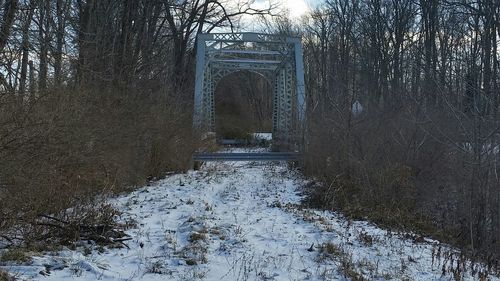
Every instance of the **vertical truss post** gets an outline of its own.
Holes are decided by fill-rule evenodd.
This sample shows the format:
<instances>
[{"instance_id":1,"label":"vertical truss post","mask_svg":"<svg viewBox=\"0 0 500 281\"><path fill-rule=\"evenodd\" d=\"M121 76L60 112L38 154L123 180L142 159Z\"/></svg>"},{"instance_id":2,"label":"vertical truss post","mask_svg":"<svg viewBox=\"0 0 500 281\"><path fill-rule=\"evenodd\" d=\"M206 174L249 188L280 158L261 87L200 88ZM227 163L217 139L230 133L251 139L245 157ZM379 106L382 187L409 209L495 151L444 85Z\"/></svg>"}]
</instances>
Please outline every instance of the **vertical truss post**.
<instances>
[{"instance_id":1,"label":"vertical truss post","mask_svg":"<svg viewBox=\"0 0 500 281\"><path fill-rule=\"evenodd\" d=\"M275 150L282 150L284 144L286 140L284 135L285 131L283 118L285 117L283 114L283 102L285 97L286 83L286 72L284 68L281 68L277 70L275 81L275 89L273 107L273 145Z\"/></svg>"},{"instance_id":2,"label":"vertical truss post","mask_svg":"<svg viewBox=\"0 0 500 281\"><path fill-rule=\"evenodd\" d=\"M273 129L272 127L273 133L273 138L277 137L279 133L279 112L280 92L280 80L281 76L279 71L275 76L274 80L273 107L273 111L272 116L273 120Z\"/></svg>"},{"instance_id":3,"label":"vertical truss post","mask_svg":"<svg viewBox=\"0 0 500 281\"><path fill-rule=\"evenodd\" d=\"M306 147L306 133L307 127L306 112L306 108L305 85L304 72L303 53L301 41L300 39L295 39L294 47L295 57L295 66L296 88L296 101L298 120L298 126L299 142L300 150L304 151Z\"/></svg>"},{"instance_id":4,"label":"vertical truss post","mask_svg":"<svg viewBox=\"0 0 500 281\"><path fill-rule=\"evenodd\" d=\"M203 126L205 130L209 131L213 131L215 122L214 115L214 82L212 78L212 70L210 66L206 66L205 69L203 83L203 97L202 102Z\"/></svg>"},{"instance_id":5,"label":"vertical truss post","mask_svg":"<svg viewBox=\"0 0 500 281\"><path fill-rule=\"evenodd\" d=\"M203 86L205 75L205 55L206 57L205 48L205 41L200 37L198 37L197 45L196 66L195 89L194 105L193 126L196 129L201 129L203 121L203 96L204 84Z\"/></svg>"},{"instance_id":6,"label":"vertical truss post","mask_svg":"<svg viewBox=\"0 0 500 281\"><path fill-rule=\"evenodd\" d=\"M273 130L278 142L285 145L289 140L292 121L292 111L293 79L294 77L291 65L288 61L282 68L280 68L277 74L275 92L274 109L273 116L275 116L273 121L274 125Z\"/></svg>"},{"instance_id":7,"label":"vertical truss post","mask_svg":"<svg viewBox=\"0 0 500 281\"><path fill-rule=\"evenodd\" d=\"M211 79L207 92L209 104L209 119L208 117L209 125L209 129L213 132L215 132L215 91L216 81L212 78L213 74L212 72L212 68L210 68L210 73Z\"/></svg>"},{"instance_id":8,"label":"vertical truss post","mask_svg":"<svg viewBox=\"0 0 500 281\"><path fill-rule=\"evenodd\" d=\"M296 39L296 41L294 44L295 58L296 84L297 106L297 112L300 126L304 129L306 121L306 109L305 86L304 71L303 54L302 47L300 39Z\"/></svg>"},{"instance_id":9,"label":"vertical truss post","mask_svg":"<svg viewBox=\"0 0 500 281\"><path fill-rule=\"evenodd\" d=\"M294 78L293 69L290 63L287 63L285 69L285 80L284 97L282 101L282 110L284 125L283 123L283 128L288 135L286 139L289 139L289 135L292 129L292 99L294 91L293 86Z\"/></svg>"},{"instance_id":10,"label":"vertical truss post","mask_svg":"<svg viewBox=\"0 0 500 281\"><path fill-rule=\"evenodd\" d=\"M287 117L283 114L284 112L284 106L283 108L285 98L286 86L286 73L285 69L280 69L278 73L277 84L277 96L276 105L277 113L276 111L277 119L277 132L280 137L282 137L283 132L285 129L285 122L284 118Z\"/></svg>"}]
</instances>

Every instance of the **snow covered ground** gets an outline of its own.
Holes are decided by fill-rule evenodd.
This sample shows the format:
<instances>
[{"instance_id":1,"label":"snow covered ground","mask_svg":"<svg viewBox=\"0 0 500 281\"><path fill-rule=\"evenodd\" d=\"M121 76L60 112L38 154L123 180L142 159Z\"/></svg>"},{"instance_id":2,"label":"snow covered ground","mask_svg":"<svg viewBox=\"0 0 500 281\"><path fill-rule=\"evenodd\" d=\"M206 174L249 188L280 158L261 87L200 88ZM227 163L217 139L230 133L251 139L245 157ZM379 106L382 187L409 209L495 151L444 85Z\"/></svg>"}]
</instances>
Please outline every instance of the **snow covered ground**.
<instances>
[{"instance_id":1,"label":"snow covered ground","mask_svg":"<svg viewBox=\"0 0 500 281\"><path fill-rule=\"evenodd\" d=\"M453 273L462 274L465 280L477 280L479 275L471 276L473 271L481 271L482 266L460 260L460 255L452 249L429 239L413 239L408 235L397 235L381 229L367 222L352 222L333 212L309 210L301 207L301 188L307 182L297 172L289 170L284 164L243 162L239 163L209 163L200 170L172 176L114 200L114 204L124 212L122 221L136 221L136 225L126 232L133 239L126 242L128 248L107 249L83 245L75 250L66 250L33 257L30 265L4 264L1 268L15 274L20 280L347 280L362 276L370 280L453 280ZM500 280L495 276L490 280Z\"/></svg>"},{"instance_id":2,"label":"snow covered ground","mask_svg":"<svg viewBox=\"0 0 500 281\"><path fill-rule=\"evenodd\" d=\"M254 133L253 132L252 137L258 140L262 140L271 141L272 139L272 133Z\"/></svg>"}]
</instances>

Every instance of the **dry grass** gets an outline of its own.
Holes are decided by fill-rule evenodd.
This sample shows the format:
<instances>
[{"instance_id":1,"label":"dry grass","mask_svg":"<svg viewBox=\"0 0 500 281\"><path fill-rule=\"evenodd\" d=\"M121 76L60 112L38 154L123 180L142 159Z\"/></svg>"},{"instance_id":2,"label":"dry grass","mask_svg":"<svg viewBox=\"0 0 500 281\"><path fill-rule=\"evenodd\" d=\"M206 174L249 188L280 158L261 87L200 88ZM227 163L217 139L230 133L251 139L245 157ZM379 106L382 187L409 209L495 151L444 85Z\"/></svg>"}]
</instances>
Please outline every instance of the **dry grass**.
<instances>
[{"instance_id":1,"label":"dry grass","mask_svg":"<svg viewBox=\"0 0 500 281\"><path fill-rule=\"evenodd\" d=\"M342 247L331 242L326 242L319 246L318 263L326 259L333 260L337 261L340 264L339 271L344 277L349 279L358 281L365 280L363 276L359 271L357 265L353 262L351 254L344 250Z\"/></svg>"},{"instance_id":2,"label":"dry grass","mask_svg":"<svg viewBox=\"0 0 500 281\"><path fill-rule=\"evenodd\" d=\"M12 250L7 250L0 255L0 261L3 262L26 263L32 260L31 259L29 255L24 251L20 249L10 249Z\"/></svg>"},{"instance_id":3,"label":"dry grass","mask_svg":"<svg viewBox=\"0 0 500 281\"><path fill-rule=\"evenodd\" d=\"M199 241L205 241L207 238L206 234L202 233L194 232L193 231L190 235L188 240L192 243Z\"/></svg>"},{"instance_id":4,"label":"dry grass","mask_svg":"<svg viewBox=\"0 0 500 281\"><path fill-rule=\"evenodd\" d=\"M360 232L358 235L358 240L364 245L368 247L372 246L374 241L374 237L369 234L365 232Z\"/></svg>"},{"instance_id":5,"label":"dry grass","mask_svg":"<svg viewBox=\"0 0 500 281\"><path fill-rule=\"evenodd\" d=\"M325 244L320 245L320 253L325 254L332 258L340 257L340 256L344 255L344 251L338 246L330 242L323 243Z\"/></svg>"},{"instance_id":6,"label":"dry grass","mask_svg":"<svg viewBox=\"0 0 500 281\"><path fill-rule=\"evenodd\" d=\"M1 270L0 271L0 281L13 281L16 280L7 273Z\"/></svg>"}]
</instances>

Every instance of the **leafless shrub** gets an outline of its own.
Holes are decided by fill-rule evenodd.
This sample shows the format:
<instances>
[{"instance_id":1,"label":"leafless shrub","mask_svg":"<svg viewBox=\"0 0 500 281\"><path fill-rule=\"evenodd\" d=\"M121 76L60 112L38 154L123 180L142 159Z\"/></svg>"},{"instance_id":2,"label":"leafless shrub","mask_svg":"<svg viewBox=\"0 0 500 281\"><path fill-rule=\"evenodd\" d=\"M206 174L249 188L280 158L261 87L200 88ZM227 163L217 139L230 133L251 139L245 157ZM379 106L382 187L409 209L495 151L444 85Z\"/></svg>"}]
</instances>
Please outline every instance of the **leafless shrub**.
<instances>
[{"instance_id":1,"label":"leafless shrub","mask_svg":"<svg viewBox=\"0 0 500 281\"><path fill-rule=\"evenodd\" d=\"M358 266L354 263L352 259L352 255L343 248L342 247L331 242L327 242L322 244L321 244L319 248L318 261L323 261L321 260L328 259L333 260L338 262L340 266L339 271L347 278L351 280L365 280L364 276L359 272Z\"/></svg>"},{"instance_id":2,"label":"leafless shrub","mask_svg":"<svg viewBox=\"0 0 500 281\"><path fill-rule=\"evenodd\" d=\"M5 263L9 262L20 263L26 263L31 261L31 259L28 254L24 251L19 249L12 249L4 251L0 255L0 262Z\"/></svg>"},{"instance_id":3,"label":"leafless shrub","mask_svg":"<svg viewBox=\"0 0 500 281\"><path fill-rule=\"evenodd\" d=\"M473 150L460 148L460 144L465 142L470 143L460 130L459 120L448 112L428 111L425 118L433 121L417 123L414 111L401 109L397 112L380 110L372 110L353 122L348 127L344 122L321 121L317 120L317 127L311 127L312 134L306 162L306 172L319 178L323 183L306 188L310 194L305 203L315 207L341 210L352 218L369 218L383 225L425 233L471 250L472 243L477 253L479 249L496 254L498 233L495 229L498 210L497 197L485 197L495 189L495 157L484 153L480 161L475 160ZM334 126L333 132L327 134L321 128ZM494 124L489 125L487 121L482 121L484 128L494 128ZM477 222L478 216L486 216L488 221Z\"/></svg>"},{"instance_id":4,"label":"leafless shrub","mask_svg":"<svg viewBox=\"0 0 500 281\"><path fill-rule=\"evenodd\" d=\"M187 168L193 146L191 142L189 126L185 126L184 115L166 105L163 95L106 91L69 90L48 92L29 105L17 103L4 97L0 113L0 150L0 237L14 245L28 245L51 241L55 242L70 241L80 238L105 242L120 237L109 228L114 226L115 211L102 203L106 197L146 183L147 179L160 178L169 171L179 171Z\"/></svg>"},{"instance_id":5,"label":"leafless shrub","mask_svg":"<svg viewBox=\"0 0 500 281\"><path fill-rule=\"evenodd\" d=\"M0 281L13 281L16 280L7 273L1 270L0 271Z\"/></svg>"}]
</instances>

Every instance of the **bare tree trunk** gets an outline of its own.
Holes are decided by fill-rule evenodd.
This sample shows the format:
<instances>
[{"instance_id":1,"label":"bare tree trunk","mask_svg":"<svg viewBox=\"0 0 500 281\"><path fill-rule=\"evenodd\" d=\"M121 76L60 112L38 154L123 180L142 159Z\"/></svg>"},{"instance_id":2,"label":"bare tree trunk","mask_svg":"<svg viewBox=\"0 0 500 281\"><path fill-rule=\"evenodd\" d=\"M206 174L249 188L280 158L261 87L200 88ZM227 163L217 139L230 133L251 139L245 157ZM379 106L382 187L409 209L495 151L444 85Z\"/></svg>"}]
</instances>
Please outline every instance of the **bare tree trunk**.
<instances>
[{"instance_id":1,"label":"bare tree trunk","mask_svg":"<svg viewBox=\"0 0 500 281\"><path fill-rule=\"evenodd\" d=\"M40 14L39 31L40 45L39 68L39 91L45 91L47 88L48 62L48 50L50 42L50 6L50 0L44 0L40 5Z\"/></svg>"},{"instance_id":2,"label":"bare tree trunk","mask_svg":"<svg viewBox=\"0 0 500 281\"><path fill-rule=\"evenodd\" d=\"M17 0L7 0L4 4L4 14L0 28L0 53L2 53L7 43L11 30L18 7L18 3ZM0 85L2 85L6 88L8 92L14 93L14 90L1 72L0 73Z\"/></svg>"},{"instance_id":3,"label":"bare tree trunk","mask_svg":"<svg viewBox=\"0 0 500 281\"><path fill-rule=\"evenodd\" d=\"M92 13L95 8L95 0L89 0L84 3L80 0L78 0L78 8L79 6L78 16L79 18L77 39L78 41L78 54L77 77L76 81L78 85L79 84L84 82L91 77L87 77L87 71L86 67L89 62L88 59L89 53L91 52L89 39L87 38L90 30L90 18Z\"/></svg>"},{"instance_id":4,"label":"bare tree trunk","mask_svg":"<svg viewBox=\"0 0 500 281\"><path fill-rule=\"evenodd\" d=\"M0 53L2 53L5 47L10 34L11 28L13 24L16 12L17 12L18 6L18 1L16 0L7 0L4 4L4 12L5 10L4 16L2 20L2 24L0 27Z\"/></svg>"},{"instance_id":5,"label":"bare tree trunk","mask_svg":"<svg viewBox=\"0 0 500 281\"><path fill-rule=\"evenodd\" d=\"M436 41L438 13L438 0L421 0L420 2L422 9L422 30L424 34L424 61L425 59L424 70L425 77L424 86L424 94L426 97L429 104L434 105L438 104L438 92L436 88L437 85L436 80L436 70L437 56Z\"/></svg>"},{"instance_id":6,"label":"bare tree trunk","mask_svg":"<svg viewBox=\"0 0 500 281\"><path fill-rule=\"evenodd\" d=\"M57 28L56 31L56 46L54 54L54 73L55 85L57 89L61 86L62 76L62 61L64 40L65 36L66 18L65 16L66 4L65 0L57 0L56 5Z\"/></svg>"},{"instance_id":7,"label":"bare tree trunk","mask_svg":"<svg viewBox=\"0 0 500 281\"><path fill-rule=\"evenodd\" d=\"M28 9L29 9L24 23L22 29L22 51L21 70L20 74L19 93L19 99L23 101L26 90L26 86L28 70L29 53L30 47L29 32L29 28L31 24L34 13L36 2L35 0L31 0Z\"/></svg>"},{"instance_id":8,"label":"bare tree trunk","mask_svg":"<svg viewBox=\"0 0 500 281\"><path fill-rule=\"evenodd\" d=\"M492 37L496 35L491 33L494 25L493 20L493 15L492 4L488 3L490 1L480 1L479 5L482 9L481 13L484 14L483 18L484 29L483 33L481 37L481 42L483 54L483 79L484 95L487 101L483 110L485 112L491 112L493 107L491 93L491 89L492 71L491 67L492 51Z\"/></svg>"},{"instance_id":9,"label":"bare tree trunk","mask_svg":"<svg viewBox=\"0 0 500 281\"><path fill-rule=\"evenodd\" d=\"M35 98L35 92L36 90L35 85L34 72L34 68L33 61L30 60L28 63L29 69L29 91L30 97L29 99L30 103L34 102Z\"/></svg>"}]
</instances>

